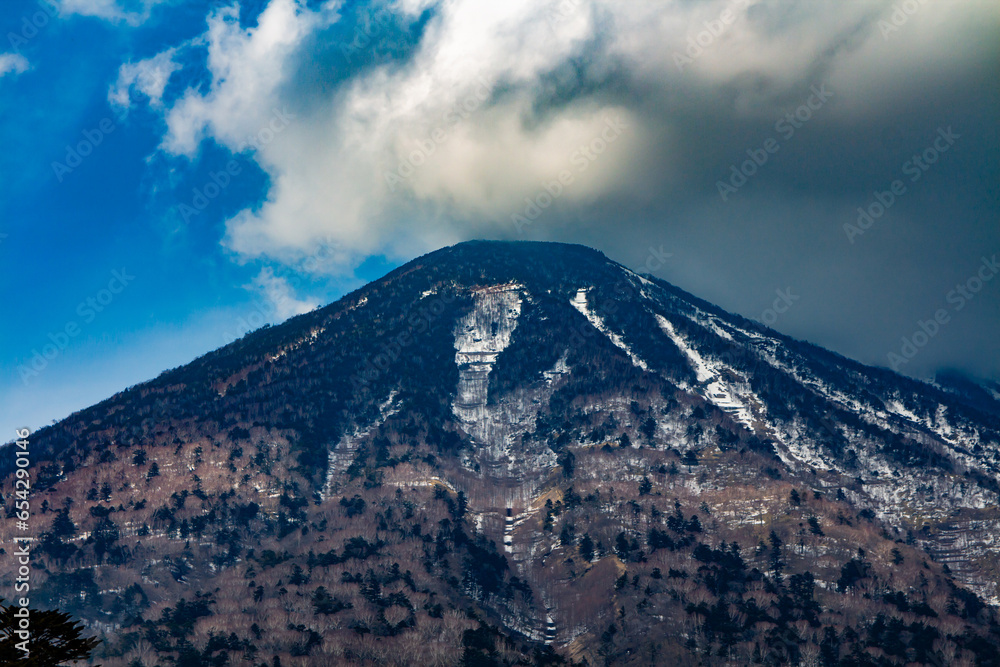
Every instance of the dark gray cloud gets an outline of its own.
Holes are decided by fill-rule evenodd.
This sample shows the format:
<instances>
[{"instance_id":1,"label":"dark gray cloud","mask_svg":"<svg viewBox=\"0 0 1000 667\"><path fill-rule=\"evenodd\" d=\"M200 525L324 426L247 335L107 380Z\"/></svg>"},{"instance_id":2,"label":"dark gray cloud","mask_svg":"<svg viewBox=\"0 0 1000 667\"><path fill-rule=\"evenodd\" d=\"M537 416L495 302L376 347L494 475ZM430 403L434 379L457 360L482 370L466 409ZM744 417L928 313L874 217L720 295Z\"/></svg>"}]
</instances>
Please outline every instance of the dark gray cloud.
<instances>
[{"instance_id":1,"label":"dark gray cloud","mask_svg":"<svg viewBox=\"0 0 1000 667\"><path fill-rule=\"evenodd\" d=\"M844 33L797 80L773 93L763 72L735 84L712 86L701 80L630 88L632 108L641 110L647 138L654 145L636 177L644 182L624 197L611 197L589 209L541 219L530 229L533 236L587 242L635 268L654 268L652 272L730 310L761 320L790 335L810 340L867 363L896 366L901 372L927 377L946 367L983 377L1000 377L1000 277L967 300L957 288L971 280L974 288L984 260L1000 253L1000 155L996 127L1000 112L998 41L971 34L939 35L970 52L950 63L917 60L879 89L841 74L839 53L856 53L866 39L881 40L878 12L871 12ZM749 158L745 151L758 152L768 137L780 146L744 185L722 202L716 183L727 180L732 166ZM788 138L774 124L808 98L812 87L825 84L834 95ZM857 225L859 207L867 208L898 179L905 188L883 215L859 235L844 224ZM770 100L775 113L746 114L737 108L749 89L761 100ZM785 313L768 313L779 292L789 289L797 298ZM921 343L924 330L935 332L910 360L904 338ZM779 33L786 21L774 16L764 23ZM662 266L653 258L661 247L672 255ZM936 328L931 321L940 309L948 320ZM913 160L926 152L933 165ZM884 63L873 62L872 73L884 68Z\"/></svg>"},{"instance_id":2,"label":"dark gray cloud","mask_svg":"<svg viewBox=\"0 0 1000 667\"><path fill-rule=\"evenodd\" d=\"M289 104L295 121L254 156L272 183L264 203L229 220L226 245L242 257L263 257L294 264L323 241L346 269L379 252L403 259L446 243L471 238L526 238L585 242L636 268L650 267L654 273L715 303L868 363L885 365L939 308L950 316L899 370L923 376L945 366L1000 379L1000 277L988 283L959 310L948 294L980 271L981 259L1000 252L997 119L1000 115L1000 13L993 2L857 2L751 0L627 3L593 0L501 3L403 1L356 40L360 13L337 15L331 8L311 10L288 0L272 0L250 31L214 18L204 40L211 55L209 83L165 104L164 152L191 155L203 136L229 146L266 124L274 106ZM859 207L877 212L884 214L856 229ZM787 296L784 312L770 312L779 290ZM918 167L911 159L925 153L935 162ZM646 263L662 249L671 257Z\"/></svg>"}]
</instances>

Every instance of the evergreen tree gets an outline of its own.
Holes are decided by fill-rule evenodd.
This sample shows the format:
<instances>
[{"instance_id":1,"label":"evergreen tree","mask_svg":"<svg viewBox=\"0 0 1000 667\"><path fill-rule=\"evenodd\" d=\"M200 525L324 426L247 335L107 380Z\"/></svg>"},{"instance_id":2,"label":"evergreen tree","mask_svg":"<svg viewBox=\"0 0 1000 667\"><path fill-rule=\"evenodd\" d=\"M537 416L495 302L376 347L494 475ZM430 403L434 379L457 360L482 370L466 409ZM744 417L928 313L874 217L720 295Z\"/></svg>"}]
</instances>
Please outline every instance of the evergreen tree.
<instances>
[{"instance_id":1,"label":"evergreen tree","mask_svg":"<svg viewBox=\"0 0 1000 667\"><path fill-rule=\"evenodd\" d=\"M772 530L770 534L769 539L771 546L770 568L774 573L775 579L780 584L782 580L782 574L785 564L782 558L782 554L781 550L782 542L778 535Z\"/></svg>"},{"instance_id":2,"label":"evergreen tree","mask_svg":"<svg viewBox=\"0 0 1000 667\"><path fill-rule=\"evenodd\" d=\"M644 476L639 486L639 495L647 495L651 493L652 489L652 484L648 477L649 476Z\"/></svg>"},{"instance_id":3,"label":"evergreen tree","mask_svg":"<svg viewBox=\"0 0 1000 667\"><path fill-rule=\"evenodd\" d=\"M56 516L52 523L51 530L52 534L57 537L70 537L74 535L76 531L76 526L69 517L68 508L64 508L57 511Z\"/></svg>"},{"instance_id":4,"label":"evergreen tree","mask_svg":"<svg viewBox=\"0 0 1000 667\"><path fill-rule=\"evenodd\" d=\"M58 667L70 661L87 660L101 641L96 638L81 638L83 625L73 620L71 616L57 610L43 611L32 609L28 612L30 636L26 645L18 634L20 618L14 615L22 608L4 605L0 598L0 665L7 667ZM22 649L22 645L29 649L26 655Z\"/></svg>"}]
</instances>

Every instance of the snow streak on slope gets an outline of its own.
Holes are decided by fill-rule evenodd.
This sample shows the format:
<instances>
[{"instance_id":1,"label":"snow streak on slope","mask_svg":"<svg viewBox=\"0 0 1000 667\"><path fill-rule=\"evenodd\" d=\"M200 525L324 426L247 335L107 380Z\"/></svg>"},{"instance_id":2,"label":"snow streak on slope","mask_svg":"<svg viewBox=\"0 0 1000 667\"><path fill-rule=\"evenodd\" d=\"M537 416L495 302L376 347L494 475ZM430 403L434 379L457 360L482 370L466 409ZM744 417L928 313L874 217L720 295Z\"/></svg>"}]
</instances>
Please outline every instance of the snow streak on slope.
<instances>
[{"instance_id":1,"label":"snow streak on slope","mask_svg":"<svg viewBox=\"0 0 1000 667\"><path fill-rule=\"evenodd\" d=\"M947 451L950 458L970 467L979 467L985 463L983 459L970 456L969 449L981 443L978 431L948 419L947 410L939 404L933 413L919 414L906 404L906 398L897 392L880 396L881 400L861 400L855 395L833 387L815 376L804 361L783 348L776 346L760 356L775 369L790 376L806 388L813 391L835 405L858 416L866 422L885 430L897 433L911 434L915 431L931 432ZM844 377L853 377L853 373L844 370ZM891 470L891 466L884 462L880 466Z\"/></svg>"},{"instance_id":2,"label":"snow streak on slope","mask_svg":"<svg viewBox=\"0 0 1000 667\"><path fill-rule=\"evenodd\" d=\"M847 367L829 369L795 351L778 339L699 312L689 316L694 323L719 333L721 328L730 332L730 341L748 340L747 350L800 385L802 391L811 393L825 401L831 415L841 409L882 430L915 438L921 442L936 441L935 448L959 466L955 474L931 468L901 466L883 451L867 431L833 420L826 437L840 435L852 450L853 462L847 462L826 446L824 436L800 416L764 422L765 409L754 394L737 389L735 396L749 406L756 419L754 426L768 430L778 456L789 467L800 470L802 465L864 479L863 490L847 491L849 499L858 506L871 508L880 519L901 530L929 524L939 526L932 539L920 540L921 546L950 566L956 578L994 604L1000 601L995 583L983 575L979 561L994 552L998 522L978 514L996 506L998 495L969 481L961 472L963 467L984 472L994 470L988 459L996 447L941 404L920 403L913 392L899 391L865 392L867 376ZM730 377L727 366L701 355L663 319L658 318L662 328L689 357L709 400L720 398L712 388L713 380L705 380L704 373L722 369L723 380ZM842 378L842 384L829 380L831 376Z\"/></svg>"},{"instance_id":3,"label":"snow streak on slope","mask_svg":"<svg viewBox=\"0 0 1000 667\"><path fill-rule=\"evenodd\" d=\"M456 354L455 361L459 368L458 392L453 407L453 413L464 423L481 423L486 416L488 377L499 355L509 344L521 310L520 285L499 285L474 291L474 309L459 322L455 342Z\"/></svg>"},{"instance_id":4,"label":"snow streak on slope","mask_svg":"<svg viewBox=\"0 0 1000 667\"><path fill-rule=\"evenodd\" d=\"M320 493L321 499L326 499L335 492L334 478L339 473L343 473L351 463L357 450L357 442L384 423L386 419L399 411L400 405L396 402L397 390L393 389L384 402L379 405L380 418L362 429L356 429L352 433L344 435L335 447L331 448L328 453L327 471L324 485Z\"/></svg>"},{"instance_id":5,"label":"snow streak on slope","mask_svg":"<svg viewBox=\"0 0 1000 667\"><path fill-rule=\"evenodd\" d=\"M542 375L546 378L546 382L549 386L561 376L569 373L570 369L567 363L568 354L568 350L566 350L557 361L553 368L547 371L543 371Z\"/></svg>"},{"instance_id":6,"label":"snow streak on slope","mask_svg":"<svg viewBox=\"0 0 1000 667\"><path fill-rule=\"evenodd\" d=\"M754 433L754 415L750 405L751 401L759 403L749 390L741 376L723 363L705 358L678 333L663 315L655 314L658 323L663 331L688 358L693 366L704 397Z\"/></svg>"},{"instance_id":7,"label":"snow streak on slope","mask_svg":"<svg viewBox=\"0 0 1000 667\"><path fill-rule=\"evenodd\" d=\"M571 305L587 318L590 323L609 338L614 345L626 352L634 365L644 370L648 370L646 363L636 355L632 351L619 335L611 331L600 317L589 309L587 301L587 289L580 288L573 299L570 300Z\"/></svg>"},{"instance_id":8,"label":"snow streak on slope","mask_svg":"<svg viewBox=\"0 0 1000 667\"><path fill-rule=\"evenodd\" d=\"M742 374L723 362L704 358L675 331L669 321L657 314L661 327L691 360L697 371L699 381L704 383L702 371L712 374L703 390L705 398L733 416L738 421L756 433L773 439L777 444L776 453L783 462L793 468L799 468L802 464L817 469L835 468L835 462L827 457L818 443L806 435L805 426L799 420L778 421L768 418L765 404L750 389ZM778 356L787 354L780 341L719 319L713 315L696 308L695 316L688 316L696 324L713 331L729 341L735 342L733 335L753 341L748 349L774 368L791 375L807 391L814 391L838 405L848 406L849 397L834 391L809 373L804 374L794 363L780 361ZM856 402L851 409L858 411L861 405Z\"/></svg>"},{"instance_id":9,"label":"snow streak on slope","mask_svg":"<svg viewBox=\"0 0 1000 667\"><path fill-rule=\"evenodd\" d=\"M704 382L714 377L714 374L707 363L695 349L689 346L685 340L675 331L672 324L660 314L654 314L661 328L671 339L678 348L688 357L692 364L696 373L698 383Z\"/></svg>"},{"instance_id":10,"label":"snow streak on slope","mask_svg":"<svg viewBox=\"0 0 1000 667\"><path fill-rule=\"evenodd\" d=\"M522 311L522 302L531 303L530 296L516 283L473 290L474 303L472 311L458 323L455 344L459 379L453 411L462 427L478 445L463 454L463 465L484 474L517 479L527 491L534 494L534 484L544 477L544 472L556 465L556 455L545 442L523 443L520 437L534 428L538 412L544 406L570 370L564 353L551 370L544 371L536 384L519 388L488 402L489 375L502 351L508 347Z\"/></svg>"}]
</instances>

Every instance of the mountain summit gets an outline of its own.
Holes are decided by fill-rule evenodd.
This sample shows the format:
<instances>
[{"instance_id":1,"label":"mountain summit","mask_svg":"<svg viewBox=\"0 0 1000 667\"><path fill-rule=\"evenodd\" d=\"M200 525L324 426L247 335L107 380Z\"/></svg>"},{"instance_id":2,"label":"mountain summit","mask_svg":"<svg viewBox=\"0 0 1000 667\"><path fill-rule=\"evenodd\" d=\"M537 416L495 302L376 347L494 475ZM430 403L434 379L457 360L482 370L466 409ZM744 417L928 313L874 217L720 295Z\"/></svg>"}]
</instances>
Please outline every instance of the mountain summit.
<instances>
[{"instance_id":1,"label":"mountain summit","mask_svg":"<svg viewBox=\"0 0 1000 667\"><path fill-rule=\"evenodd\" d=\"M33 434L36 515L43 572L38 590L46 604L77 615L106 639L101 664L361 664L801 664L805 665L1000 664L998 521L1000 405L990 394L949 391L855 362L724 311L656 278L638 275L588 247L550 243L468 242L427 254L323 308L259 331ZM17 573L8 558L0 577L11 582ZM4 510L12 516L13 497L4 492Z\"/></svg>"}]
</instances>

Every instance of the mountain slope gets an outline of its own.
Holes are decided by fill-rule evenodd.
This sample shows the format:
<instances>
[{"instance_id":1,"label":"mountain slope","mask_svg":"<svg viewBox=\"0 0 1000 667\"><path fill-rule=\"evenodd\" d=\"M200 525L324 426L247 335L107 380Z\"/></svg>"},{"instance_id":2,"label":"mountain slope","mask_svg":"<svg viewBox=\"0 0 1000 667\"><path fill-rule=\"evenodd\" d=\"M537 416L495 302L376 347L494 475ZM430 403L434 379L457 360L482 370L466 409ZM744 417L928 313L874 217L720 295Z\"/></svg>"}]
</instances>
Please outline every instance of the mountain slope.
<instances>
[{"instance_id":1,"label":"mountain slope","mask_svg":"<svg viewBox=\"0 0 1000 667\"><path fill-rule=\"evenodd\" d=\"M995 604L998 593L998 414L982 396L939 388L864 366L723 311L660 280L640 276L587 248L562 244L470 242L423 256L329 306L262 330L34 434L36 525L47 526L36 553L44 565L40 590L47 603L75 613L107 637L105 665L172 657L180 664L270 664L275 655L289 664L429 663L538 664L563 660L600 664L825 664L1000 664ZM0 581L13 580L14 568L5 559Z\"/></svg>"}]
</instances>

